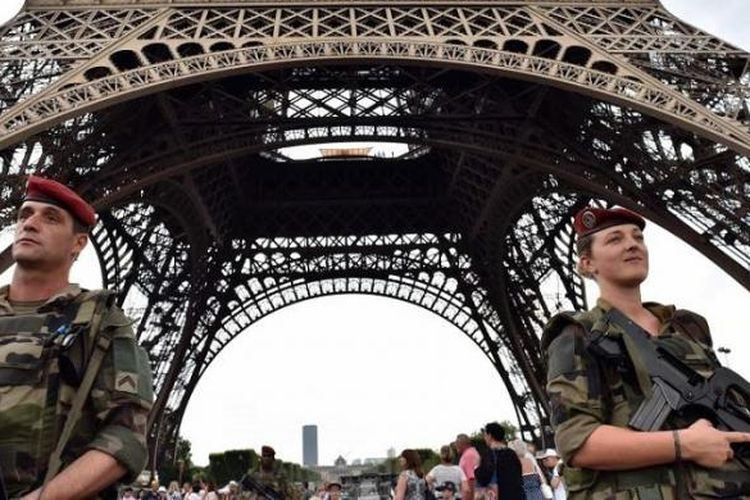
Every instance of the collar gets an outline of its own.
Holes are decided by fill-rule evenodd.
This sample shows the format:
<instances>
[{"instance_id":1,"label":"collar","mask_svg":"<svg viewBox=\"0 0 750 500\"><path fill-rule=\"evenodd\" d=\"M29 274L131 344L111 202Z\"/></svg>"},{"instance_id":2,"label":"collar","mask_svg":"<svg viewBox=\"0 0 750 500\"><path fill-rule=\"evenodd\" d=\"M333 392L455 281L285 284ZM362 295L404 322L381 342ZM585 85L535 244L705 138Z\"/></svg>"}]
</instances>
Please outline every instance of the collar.
<instances>
[{"instance_id":1,"label":"collar","mask_svg":"<svg viewBox=\"0 0 750 500\"><path fill-rule=\"evenodd\" d=\"M59 302L61 303L68 302L82 293L81 287L77 284L69 284L64 288L57 292L47 299L39 309L41 311L48 309ZM0 315L10 315L15 313L8 298L10 289L10 285L6 285L0 288Z\"/></svg>"},{"instance_id":2,"label":"collar","mask_svg":"<svg viewBox=\"0 0 750 500\"><path fill-rule=\"evenodd\" d=\"M671 325L676 309L674 305L664 305L654 302L645 302L641 304L660 320L661 326L659 335L666 333L666 331L671 329ZM597 301L596 307L600 309L605 313L614 307L605 300L600 297Z\"/></svg>"}]
</instances>

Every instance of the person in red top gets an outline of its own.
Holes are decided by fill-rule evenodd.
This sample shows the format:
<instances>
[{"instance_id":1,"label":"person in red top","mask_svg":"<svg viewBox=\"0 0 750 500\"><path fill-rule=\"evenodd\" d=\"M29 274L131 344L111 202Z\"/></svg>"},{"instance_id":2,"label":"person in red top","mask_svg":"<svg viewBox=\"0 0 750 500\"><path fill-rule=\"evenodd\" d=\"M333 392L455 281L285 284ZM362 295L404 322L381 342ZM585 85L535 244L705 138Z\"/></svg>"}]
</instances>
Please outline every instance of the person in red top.
<instances>
[{"instance_id":1,"label":"person in red top","mask_svg":"<svg viewBox=\"0 0 750 500\"><path fill-rule=\"evenodd\" d=\"M460 457L459 462L459 466L462 470L466 478L464 490L461 495L463 500L474 500L474 496L476 485L475 469L479 464L480 456L476 448L472 446L470 438L465 434L459 434L456 439L456 447Z\"/></svg>"}]
</instances>

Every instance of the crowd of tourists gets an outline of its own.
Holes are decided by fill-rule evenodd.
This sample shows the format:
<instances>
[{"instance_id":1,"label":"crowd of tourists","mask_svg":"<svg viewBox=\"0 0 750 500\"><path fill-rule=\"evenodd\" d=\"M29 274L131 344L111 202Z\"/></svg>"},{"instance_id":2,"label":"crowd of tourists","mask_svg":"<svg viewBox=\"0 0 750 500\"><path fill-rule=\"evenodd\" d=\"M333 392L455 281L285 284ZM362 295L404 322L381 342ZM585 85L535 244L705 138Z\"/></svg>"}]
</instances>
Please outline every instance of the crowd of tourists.
<instances>
[{"instance_id":1,"label":"crowd of tourists","mask_svg":"<svg viewBox=\"0 0 750 500\"><path fill-rule=\"evenodd\" d=\"M429 500L433 498L447 500L459 499L466 500L565 500L567 496L562 473L563 464L555 449L548 449L536 454L535 445L516 439L506 443L505 429L495 421L482 428L485 447L476 448L467 434L459 434L454 442L458 455L457 465L451 445L444 445L440 451L440 463L426 473L422 470L419 455L415 450L404 450L400 456L400 462L403 469L398 478L394 496L395 500Z\"/></svg>"},{"instance_id":2,"label":"crowd of tourists","mask_svg":"<svg viewBox=\"0 0 750 500\"><path fill-rule=\"evenodd\" d=\"M467 434L459 434L453 443L442 446L439 453L440 463L425 472L419 453L412 449L404 449L398 459L400 471L389 494L395 500L566 500L567 496L563 475L563 463L554 448L537 453L534 444L517 439L506 442L505 429L496 422L490 422L482 430L483 443L475 443ZM352 497L340 482L323 482L312 488L308 483L293 485L284 480L276 467L273 447L263 446L259 470L252 475L256 489L243 489L238 482L232 481L220 488L210 481L185 482L181 487L175 480L166 487L153 480L150 487L139 491L129 488L122 490L120 499L125 500L233 500L241 498L280 498L299 500L335 500ZM270 488L265 495L262 488Z\"/></svg>"}]
</instances>

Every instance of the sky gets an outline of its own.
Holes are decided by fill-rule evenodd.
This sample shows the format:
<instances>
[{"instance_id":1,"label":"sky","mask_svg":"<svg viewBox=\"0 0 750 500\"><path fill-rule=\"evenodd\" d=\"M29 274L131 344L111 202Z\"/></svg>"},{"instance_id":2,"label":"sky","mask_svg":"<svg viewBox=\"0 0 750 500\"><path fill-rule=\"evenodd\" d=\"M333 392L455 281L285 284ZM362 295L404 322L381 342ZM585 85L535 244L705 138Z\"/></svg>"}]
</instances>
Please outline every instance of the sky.
<instances>
[{"instance_id":1,"label":"sky","mask_svg":"<svg viewBox=\"0 0 750 500\"><path fill-rule=\"evenodd\" d=\"M389 448L422 447L437 448L453 439L458 432L476 432L485 422L515 418L505 388L491 364L459 330L437 316L418 307L388 298L349 295L314 299L281 310L257 322L230 344L207 370L190 401L181 432L192 442L195 463L208 464L208 453L270 444L276 448L278 457L289 461L302 462L302 425L318 424L320 464L331 464L339 454L348 460L384 457ZM642 288L644 299L674 304L704 314L711 325L715 344L733 351L721 359L745 377L750 379L750 367L742 361L750 350L746 320L740 315L750 307L750 294L705 258L653 223L645 229L651 256L651 275ZM750 5L744 0L664 0L664 5L679 17L750 51ZM101 280L93 251L89 248L74 268L72 280L96 288ZM11 16L23 2L16 0L3 0L0 6L0 23ZM11 237L7 229L0 237L3 249ZM0 284L9 281L10 271L0 276ZM596 297L595 287L589 286L588 297Z\"/></svg>"}]
</instances>

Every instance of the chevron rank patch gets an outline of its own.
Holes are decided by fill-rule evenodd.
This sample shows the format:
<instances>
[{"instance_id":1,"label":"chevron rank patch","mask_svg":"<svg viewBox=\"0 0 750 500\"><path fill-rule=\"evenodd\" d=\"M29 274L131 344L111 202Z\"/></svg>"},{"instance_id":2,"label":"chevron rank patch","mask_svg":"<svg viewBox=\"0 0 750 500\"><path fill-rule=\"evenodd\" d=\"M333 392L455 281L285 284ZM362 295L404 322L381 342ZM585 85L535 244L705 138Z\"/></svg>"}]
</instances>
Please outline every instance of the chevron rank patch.
<instances>
[{"instance_id":1,"label":"chevron rank patch","mask_svg":"<svg viewBox=\"0 0 750 500\"><path fill-rule=\"evenodd\" d=\"M115 379L115 390L121 392L134 394L138 394L138 376L136 373L128 372L118 372Z\"/></svg>"}]
</instances>

